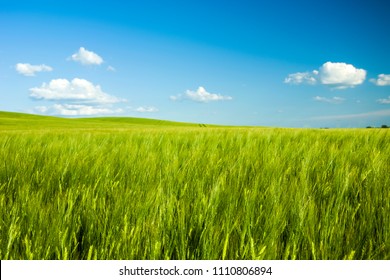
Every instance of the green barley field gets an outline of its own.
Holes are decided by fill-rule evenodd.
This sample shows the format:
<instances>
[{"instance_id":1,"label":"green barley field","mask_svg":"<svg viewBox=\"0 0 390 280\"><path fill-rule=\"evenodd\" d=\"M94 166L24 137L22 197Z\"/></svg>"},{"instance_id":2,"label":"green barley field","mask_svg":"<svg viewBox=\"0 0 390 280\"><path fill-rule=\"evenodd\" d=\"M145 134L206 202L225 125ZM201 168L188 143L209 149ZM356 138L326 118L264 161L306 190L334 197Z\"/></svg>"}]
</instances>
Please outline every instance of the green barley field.
<instances>
[{"instance_id":1,"label":"green barley field","mask_svg":"<svg viewBox=\"0 0 390 280\"><path fill-rule=\"evenodd\" d=\"M291 129L248 127L224 127L129 118L66 119L0 112L0 259L70 259L74 260L95 259L142 259L229 260L286 259L390 259L390 129Z\"/></svg>"}]
</instances>

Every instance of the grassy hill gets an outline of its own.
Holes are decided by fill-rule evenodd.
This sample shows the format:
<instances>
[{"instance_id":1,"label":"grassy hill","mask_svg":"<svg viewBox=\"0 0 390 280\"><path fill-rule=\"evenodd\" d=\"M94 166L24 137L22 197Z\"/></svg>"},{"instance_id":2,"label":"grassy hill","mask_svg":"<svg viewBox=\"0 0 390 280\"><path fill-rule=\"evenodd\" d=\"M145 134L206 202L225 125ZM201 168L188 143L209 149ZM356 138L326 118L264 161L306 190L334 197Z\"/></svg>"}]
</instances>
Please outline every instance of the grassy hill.
<instances>
[{"instance_id":1,"label":"grassy hill","mask_svg":"<svg viewBox=\"0 0 390 280\"><path fill-rule=\"evenodd\" d=\"M43 129L102 129L126 129L134 127L182 127L202 127L207 125L199 124L177 122L144 118L122 117L107 117L85 118L63 118L59 117L45 116L21 113L9 112L0 111L0 130L20 130Z\"/></svg>"}]
</instances>

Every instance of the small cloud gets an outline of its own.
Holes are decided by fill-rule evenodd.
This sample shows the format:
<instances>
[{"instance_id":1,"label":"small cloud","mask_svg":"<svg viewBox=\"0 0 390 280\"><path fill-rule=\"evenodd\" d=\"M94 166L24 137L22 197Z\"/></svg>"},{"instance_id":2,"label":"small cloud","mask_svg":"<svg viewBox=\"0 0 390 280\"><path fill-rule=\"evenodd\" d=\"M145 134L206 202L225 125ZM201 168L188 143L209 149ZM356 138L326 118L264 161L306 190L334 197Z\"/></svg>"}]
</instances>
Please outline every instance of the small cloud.
<instances>
[{"instance_id":1,"label":"small cloud","mask_svg":"<svg viewBox=\"0 0 390 280\"><path fill-rule=\"evenodd\" d=\"M359 85L363 83L366 77L366 70L362 69L355 68L352 64L341 63L325 62L321 67L319 72L321 83L327 85L334 86L338 89L344 89L349 87L353 87Z\"/></svg>"},{"instance_id":2,"label":"small cloud","mask_svg":"<svg viewBox=\"0 0 390 280\"><path fill-rule=\"evenodd\" d=\"M37 106L34 108L34 112L43 113L44 113L48 112L50 108L47 106Z\"/></svg>"},{"instance_id":3,"label":"small cloud","mask_svg":"<svg viewBox=\"0 0 390 280\"><path fill-rule=\"evenodd\" d=\"M205 88L201 86L195 91L189 90L188 89L184 95L170 96L170 100L176 101L186 99L198 102L206 103L212 101L232 100L232 97L228 96L224 96L219 94L211 93L207 92Z\"/></svg>"},{"instance_id":4,"label":"small cloud","mask_svg":"<svg viewBox=\"0 0 390 280\"><path fill-rule=\"evenodd\" d=\"M86 50L85 48L81 47L78 52L74 54L71 56L71 60L78 62L79 62L84 65L99 65L103 63L103 59L97 54L91 51Z\"/></svg>"},{"instance_id":5,"label":"small cloud","mask_svg":"<svg viewBox=\"0 0 390 280\"><path fill-rule=\"evenodd\" d=\"M49 72L53 70L53 68L49 66L43 64L39 65L32 65L28 63L17 63L15 67L16 71L21 74L27 76L35 76L35 73L40 72Z\"/></svg>"},{"instance_id":6,"label":"small cloud","mask_svg":"<svg viewBox=\"0 0 390 280\"><path fill-rule=\"evenodd\" d=\"M116 72L116 69L114 67L110 66L108 66L107 69L107 71L114 72Z\"/></svg>"},{"instance_id":7,"label":"small cloud","mask_svg":"<svg viewBox=\"0 0 390 280\"><path fill-rule=\"evenodd\" d=\"M287 78L285 78L284 83L291 84L296 84L294 85L302 84L306 84L313 85L317 83L317 79L318 71L315 70L311 72L300 72L292 74L289 74Z\"/></svg>"},{"instance_id":8,"label":"small cloud","mask_svg":"<svg viewBox=\"0 0 390 280\"><path fill-rule=\"evenodd\" d=\"M170 99L173 101L177 101L181 99L182 97L182 95L179 95L175 96L170 96Z\"/></svg>"},{"instance_id":9,"label":"small cloud","mask_svg":"<svg viewBox=\"0 0 390 280\"><path fill-rule=\"evenodd\" d=\"M56 100L64 100L74 102L92 103L103 104L109 104L122 102L126 101L113 96L108 94L102 91L101 87L90 82L84 79L75 78L71 82L66 79L57 79L51 80L49 84L44 83L39 87L30 88L30 97L34 99L41 100L55 101Z\"/></svg>"},{"instance_id":10,"label":"small cloud","mask_svg":"<svg viewBox=\"0 0 390 280\"><path fill-rule=\"evenodd\" d=\"M136 112L145 113L149 113L158 112L158 109L156 107L144 106L146 107L142 106L140 107L139 107L136 109L135 110Z\"/></svg>"},{"instance_id":11,"label":"small cloud","mask_svg":"<svg viewBox=\"0 0 390 280\"><path fill-rule=\"evenodd\" d=\"M53 115L74 116L81 116L100 115L117 114L123 112L123 109L117 108L119 109L114 109L105 107L98 105L94 105L72 104L55 104L52 106L38 106L34 108L36 112Z\"/></svg>"},{"instance_id":12,"label":"small cloud","mask_svg":"<svg viewBox=\"0 0 390 280\"><path fill-rule=\"evenodd\" d=\"M390 104L390 95L388 98L382 99L378 99L377 102L381 104Z\"/></svg>"},{"instance_id":13,"label":"small cloud","mask_svg":"<svg viewBox=\"0 0 390 280\"><path fill-rule=\"evenodd\" d=\"M306 84L313 85L317 83L317 81L321 84L330 86L336 89L342 89L351 88L355 86L363 83L366 77L366 70L357 68L350 64L335 62L326 62L321 66L319 70L314 70L311 72L300 72L292 74L289 74L287 78L285 78L284 83L295 84L297 85L302 84Z\"/></svg>"},{"instance_id":14,"label":"small cloud","mask_svg":"<svg viewBox=\"0 0 390 280\"><path fill-rule=\"evenodd\" d=\"M377 79L370 79L370 83L371 82L378 86L389 86L390 84L390 74L380 74Z\"/></svg>"},{"instance_id":15,"label":"small cloud","mask_svg":"<svg viewBox=\"0 0 390 280\"><path fill-rule=\"evenodd\" d=\"M339 104L345 101L345 99L340 97L338 97L328 98L324 97L317 96L313 98L315 101L334 104Z\"/></svg>"}]
</instances>

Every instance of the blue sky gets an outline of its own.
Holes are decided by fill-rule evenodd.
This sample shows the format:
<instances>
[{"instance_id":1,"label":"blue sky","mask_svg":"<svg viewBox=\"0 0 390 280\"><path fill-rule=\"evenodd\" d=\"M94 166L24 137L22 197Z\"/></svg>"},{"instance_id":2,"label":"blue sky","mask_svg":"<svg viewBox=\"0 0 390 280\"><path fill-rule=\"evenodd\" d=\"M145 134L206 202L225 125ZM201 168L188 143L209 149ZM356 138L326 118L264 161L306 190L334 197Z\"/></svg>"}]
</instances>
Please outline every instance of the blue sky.
<instances>
[{"instance_id":1,"label":"blue sky","mask_svg":"<svg viewBox=\"0 0 390 280\"><path fill-rule=\"evenodd\" d=\"M0 0L0 110L72 117L111 116L132 116L201 123L295 127L357 127L390 125L390 2L373 0L367 1L332 0L328 1L251 1L247 0L233 1L150 1L8 1Z\"/></svg>"}]
</instances>

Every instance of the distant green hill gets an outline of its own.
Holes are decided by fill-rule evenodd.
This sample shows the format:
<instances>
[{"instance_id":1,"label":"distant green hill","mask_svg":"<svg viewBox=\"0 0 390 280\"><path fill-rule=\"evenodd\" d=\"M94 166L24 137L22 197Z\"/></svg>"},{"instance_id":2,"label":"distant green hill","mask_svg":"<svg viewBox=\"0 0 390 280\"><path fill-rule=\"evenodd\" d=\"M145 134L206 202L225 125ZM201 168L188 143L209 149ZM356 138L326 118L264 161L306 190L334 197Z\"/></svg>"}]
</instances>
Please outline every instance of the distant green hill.
<instances>
[{"instance_id":1,"label":"distant green hill","mask_svg":"<svg viewBox=\"0 0 390 280\"><path fill-rule=\"evenodd\" d=\"M186 123L161 120L143 118L123 117L115 117L67 118L57 117L20 113L0 111L0 130L5 130L56 129L115 129L124 129L134 127L193 127L202 127L207 125L202 124Z\"/></svg>"}]
</instances>

